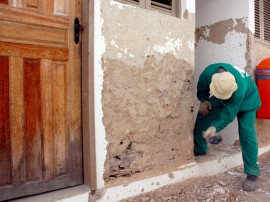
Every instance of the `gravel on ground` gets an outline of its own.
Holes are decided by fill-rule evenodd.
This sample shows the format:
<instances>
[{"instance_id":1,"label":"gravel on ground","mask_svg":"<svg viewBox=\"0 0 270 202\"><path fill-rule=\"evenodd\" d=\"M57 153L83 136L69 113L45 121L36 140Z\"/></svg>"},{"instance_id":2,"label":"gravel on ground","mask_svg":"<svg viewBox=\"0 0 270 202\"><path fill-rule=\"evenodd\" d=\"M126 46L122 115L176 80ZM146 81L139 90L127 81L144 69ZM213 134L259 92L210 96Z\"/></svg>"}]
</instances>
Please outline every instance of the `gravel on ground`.
<instances>
[{"instance_id":1,"label":"gravel on ground","mask_svg":"<svg viewBox=\"0 0 270 202\"><path fill-rule=\"evenodd\" d=\"M247 176L243 172L243 166L231 169L224 173L213 176L196 178L185 181L161 188L157 190L151 192L145 193L136 197L129 198L121 201L124 202L191 202L218 202L225 201L232 202L236 201L243 202L270 202L270 152L267 152L259 157L259 160L258 160L261 171L261 175L259 178L259 186L257 190L253 192L247 192L242 190L242 184Z\"/></svg>"}]
</instances>

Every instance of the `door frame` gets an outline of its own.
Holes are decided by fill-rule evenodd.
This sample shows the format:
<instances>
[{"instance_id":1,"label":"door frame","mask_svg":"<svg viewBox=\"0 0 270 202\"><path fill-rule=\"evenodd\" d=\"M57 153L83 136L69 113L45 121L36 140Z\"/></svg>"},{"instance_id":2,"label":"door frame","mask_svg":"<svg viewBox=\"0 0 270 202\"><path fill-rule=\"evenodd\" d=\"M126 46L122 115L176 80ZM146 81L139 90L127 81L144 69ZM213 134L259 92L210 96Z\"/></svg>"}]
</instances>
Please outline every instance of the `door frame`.
<instances>
[{"instance_id":1,"label":"door frame","mask_svg":"<svg viewBox=\"0 0 270 202\"><path fill-rule=\"evenodd\" d=\"M81 57L82 65L82 120L83 146L83 158L84 184L88 186L93 193L97 189L96 168L96 156L95 133L95 128L94 105L94 4L95 0L82 0L82 24L83 28L82 35Z\"/></svg>"}]
</instances>

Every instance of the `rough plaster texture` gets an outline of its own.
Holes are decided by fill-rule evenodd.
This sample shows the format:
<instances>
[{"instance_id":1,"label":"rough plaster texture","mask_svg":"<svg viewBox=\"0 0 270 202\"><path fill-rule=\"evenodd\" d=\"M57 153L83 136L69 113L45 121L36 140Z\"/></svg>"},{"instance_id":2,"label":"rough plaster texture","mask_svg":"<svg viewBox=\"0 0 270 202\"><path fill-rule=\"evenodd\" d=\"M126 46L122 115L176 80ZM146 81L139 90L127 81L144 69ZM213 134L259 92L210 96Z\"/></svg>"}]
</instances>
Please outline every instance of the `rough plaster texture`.
<instances>
[{"instance_id":1,"label":"rough plaster texture","mask_svg":"<svg viewBox=\"0 0 270 202\"><path fill-rule=\"evenodd\" d=\"M106 44L105 52L102 56L102 66L104 73L103 82L102 103L104 115L103 119L108 143L104 177L106 181L122 176L128 176L145 170L163 168L173 163L180 165L193 160L193 139L192 134L194 119L193 109L195 97L193 89L194 55L194 37L195 25L194 14L188 14L186 19L179 19L156 12L117 3L113 1L101 0L102 34ZM110 17L112 12L114 17Z\"/></svg>"}]
</instances>

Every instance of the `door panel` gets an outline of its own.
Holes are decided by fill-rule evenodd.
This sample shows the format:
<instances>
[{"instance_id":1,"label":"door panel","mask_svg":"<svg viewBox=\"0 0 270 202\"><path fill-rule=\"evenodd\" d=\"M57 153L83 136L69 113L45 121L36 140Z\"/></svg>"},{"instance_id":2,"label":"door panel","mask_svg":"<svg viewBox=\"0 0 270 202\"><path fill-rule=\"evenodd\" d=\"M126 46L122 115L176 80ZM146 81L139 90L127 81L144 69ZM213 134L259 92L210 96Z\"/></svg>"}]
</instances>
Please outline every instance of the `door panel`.
<instances>
[{"instance_id":1,"label":"door panel","mask_svg":"<svg viewBox=\"0 0 270 202\"><path fill-rule=\"evenodd\" d=\"M41 112L43 117L42 122L42 126L43 132L41 132L48 135L44 136L43 137L43 145L44 157L43 168L45 171L44 179L47 180L53 179L56 175L55 165L56 167L55 159L54 150L55 152L54 138L53 121L52 116L53 118L53 101L52 97L53 83L52 84L53 73L52 60L44 59L45 60L41 60L41 94L42 92L41 99L42 97L41 104Z\"/></svg>"},{"instance_id":2,"label":"door panel","mask_svg":"<svg viewBox=\"0 0 270 202\"><path fill-rule=\"evenodd\" d=\"M55 134L57 134L55 137L55 149L56 173L57 175L64 174L67 172L67 163L66 161L67 157L67 153L66 149L67 141L66 118L65 113L66 109L65 90L65 64L63 63L53 63L53 76L52 80L53 86L53 90L52 94L53 100L53 107L52 105L53 113L53 126Z\"/></svg>"},{"instance_id":3,"label":"door panel","mask_svg":"<svg viewBox=\"0 0 270 202\"><path fill-rule=\"evenodd\" d=\"M25 0L25 7L28 8L35 9L39 9L40 7L40 0Z\"/></svg>"},{"instance_id":4,"label":"door panel","mask_svg":"<svg viewBox=\"0 0 270 202\"><path fill-rule=\"evenodd\" d=\"M4 4L8 4L8 0L0 0L0 3Z\"/></svg>"},{"instance_id":5,"label":"door panel","mask_svg":"<svg viewBox=\"0 0 270 202\"><path fill-rule=\"evenodd\" d=\"M6 1L0 0L0 132L0 201L58 189L81 184L83 183L82 164L81 104L81 91L80 44L76 45L73 41L73 21L75 17L80 17L80 1L66 0L12 0Z\"/></svg>"},{"instance_id":6,"label":"door panel","mask_svg":"<svg viewBox=\"0 0 270 202\"><path fill-rule=\"evenodd\" d=\"M9 62L10 60L10 67L9 65L10 75L9 79L10 83L10 122L11 126L10 131L12 135L11 141L12 155L12 184L17 185L26 182L25 175L25 170L24 151L25 147L24 146L24 109L23 92L24 94L23 87L23 57L10 57ZM17 104L11 104L15 102Z\"/></svg>"},{"instance_id":7,"label":"door panel","mask_svg":"<svg viewBox=\"0 0 270 202\"><path fill-rule=\"evenodd\" d=\"M9 61L8 57L1 57L0 55L0 62L1 66L0 71L0 123L0 158L3 163L0 163L0 185L5 185L10 183L11 181L11 162L10 141L10 133L9 128L10 130L9 115L10 117L9 108L9 79L8 81L9 75Z\"/></svg>"},{"instance_id":8,"label":"door panel","mask_svg":"<svg viewBox=\"0 0 270 202\"><path fill-rule=\"evenodd\" d=\"M65 48L57 48L53 47L45 51L43 46L41 46L28 44L10 43L0 42L0 55L4 55L17 56L26 58L41 59L49 59L61 61L62 59L63 61L68 60L69 56L69 50Z\"/></svg>"},{"instance_id":9,"label":"door panel","mask_svg":"<svg viewBox=\"0 0 270 202\"><path fill-rule=\"evenodd\" d=\"M23 88L24 96L23 101L24 99L24 132L25 152L26 180L27 182L39 180L41 179L41 154L40 156L41 148L41 126L40 122L41 117L40 94L40 76L39 72L40 62L38 59L24 59L23 74L23 82L24 86Z\"/></svg>"},{"instance_id":10,"label":"door panel","mask_svg":"<svg viewBox=\"0 0 270 202\"><path fill-rule=\"evenodd\" d=\"M26 25L19 23L0 21L0 30L2 30L0 33L0 37L1 37L3 41L10 41L20 43L34 44L43 45L49 45L55 47L65 47L67 43L66 41L67 37L67 31L65 30L61 30L53 28L44 28L40 26L32 25Z\"/></svg>"}]
</instances>

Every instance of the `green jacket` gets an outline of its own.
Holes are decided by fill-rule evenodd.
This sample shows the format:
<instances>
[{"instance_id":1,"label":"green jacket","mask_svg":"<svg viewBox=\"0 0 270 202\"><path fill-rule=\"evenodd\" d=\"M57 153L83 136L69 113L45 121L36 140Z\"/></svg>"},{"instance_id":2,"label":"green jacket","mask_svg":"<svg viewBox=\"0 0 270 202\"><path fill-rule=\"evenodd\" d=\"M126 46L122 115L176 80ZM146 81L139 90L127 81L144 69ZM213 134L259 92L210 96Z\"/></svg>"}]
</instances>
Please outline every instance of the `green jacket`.
<instances>
[{"instance_id":1,"label":"green jacket","mask_svg":"<svg viewBox=\"0 0 270 202\"><path fill-rule=\"evenodd\" d=\"M217 132L225 128L229 123L233 121L239 112L243 112L247 111L256 110L261 107L261 103L257 87L255 83L248 73L229 64L223 63L215 63L217 64L212 64L207 67L202 73L199 78L197 86L197 95L198 99L202 102L210 99L210 91L209 87L213 74L217 73L220 66L221 66L229 72L233 74L236 80L238 88L228 100L224 100L216 99L224 105L224 107L221 112L219 119L218 119L211 123L211 126L214 126L217 130Z\"/></svg>"}]
</instances>

